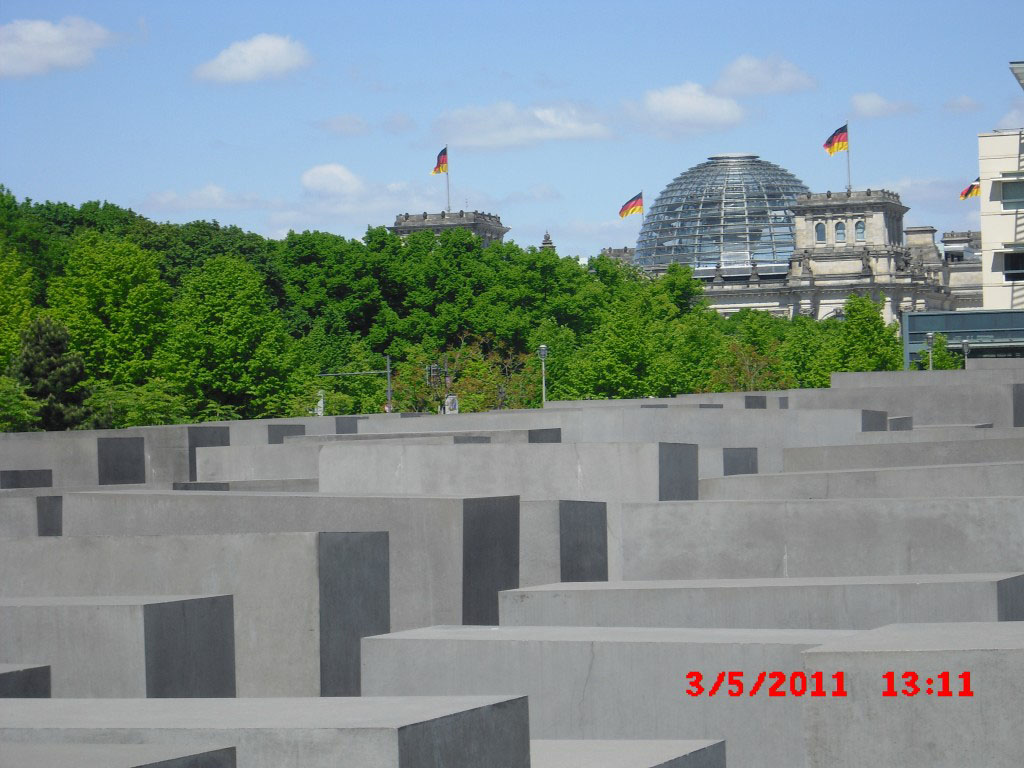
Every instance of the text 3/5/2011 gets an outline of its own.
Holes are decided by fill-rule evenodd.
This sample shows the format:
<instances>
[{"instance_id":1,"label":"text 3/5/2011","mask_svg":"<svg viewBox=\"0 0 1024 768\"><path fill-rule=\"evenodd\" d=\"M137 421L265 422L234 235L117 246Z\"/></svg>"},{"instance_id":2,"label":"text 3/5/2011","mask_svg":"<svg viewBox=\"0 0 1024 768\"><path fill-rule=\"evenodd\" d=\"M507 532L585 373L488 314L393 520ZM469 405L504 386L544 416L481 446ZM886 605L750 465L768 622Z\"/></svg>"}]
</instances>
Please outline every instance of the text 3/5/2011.
<instances>
[{"instance_id":1,"label":"text 3/5/2011","mask_svg":"<svg viewBox=\"0 0 1024 768\"><path fill-rule=\"evenodd\" d=\"M787 674L781 671L760 671L748 689L743 671L721 671L712 679L706 679L700 671L693 670L684 676L688 683L686 694L692 697L699 697L705 695L712 697L721 693L732 697L747 696L755 696L760 693L772 697L794 696L798 697L806 695L816 697L830 696L835 697L843 697L847 696L843 671L838 671L827 678L821 670L809 674L799 670Z\"/></svg>"}]
</instances>

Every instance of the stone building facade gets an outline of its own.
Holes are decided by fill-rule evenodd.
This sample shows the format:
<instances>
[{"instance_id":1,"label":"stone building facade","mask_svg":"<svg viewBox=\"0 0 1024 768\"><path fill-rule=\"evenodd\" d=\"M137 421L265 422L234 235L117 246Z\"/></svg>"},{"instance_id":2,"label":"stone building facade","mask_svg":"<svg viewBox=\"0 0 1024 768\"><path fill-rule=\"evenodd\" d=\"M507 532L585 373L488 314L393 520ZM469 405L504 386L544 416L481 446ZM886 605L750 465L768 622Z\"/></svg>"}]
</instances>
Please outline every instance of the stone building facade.
<instances>
[{"instance_id":1,"label":"stone building facade","mask_svg":"<svg viewBox=\"0 0 1024 768\"><path fill-rule=\"evenodd\" d=\"M421 231L431 231L437 235L448 229L464 228L481 238L484 248L493 242L501 242L509 229L502 225L499 215L474 211L461 211L449 212L413 214L407 213L397 215L393 226L387 228L392 232L402 237Z\"/></svg>"}]
</instances>

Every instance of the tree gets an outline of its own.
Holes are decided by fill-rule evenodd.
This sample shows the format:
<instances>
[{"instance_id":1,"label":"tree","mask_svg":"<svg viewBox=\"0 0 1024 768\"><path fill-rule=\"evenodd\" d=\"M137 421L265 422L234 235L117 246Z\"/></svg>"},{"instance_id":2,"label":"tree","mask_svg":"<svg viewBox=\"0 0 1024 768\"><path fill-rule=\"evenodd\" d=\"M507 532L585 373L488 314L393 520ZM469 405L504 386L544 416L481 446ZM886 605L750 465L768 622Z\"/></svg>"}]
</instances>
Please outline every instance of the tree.
<instances>
[{"instance_id":1,"label":"tree","mask_svg":"<svg viewBox=\"0 0 1024 768\"><path fill-rule=\"evenodd\" d=\"M34 292L32 273L22 262L14 250L0 245L0 371L4 370L21 346L21 335L34 314L33 297Z\"/></svg>"},{"instance_id":2,"label":"tree","mask_svg":"<svg viewBox=\"0 0 1024 768\"><path fill-rule=\"evenodd\" d=\"M931 365L931 370L955 370L964 368L964 359L962 355L949 351L947 337L941 333L935 333L932 344ZM929 370L928 350L924 349L920 352L919 357L911 366L917 370Z\"/></svg>"},{"instance_id":3,"label":"tree","mask_svg":"<svg viewBox=\"0 0 1024 768\"><path fill-rule=\"evenodd\" d=\"M851 295L844 305L844 317L838 339L839 371L874 371L899 370L902 366L902 348L895 323L885 326L881 313L881 306L868 298Z\"/></svg>"},{"instance_id":4,"label":"tree","mask_svg":"<svg viewBox=\"0 0 1024 768\"><path fill-rule=\"evenodd\" d=\"M81 356L70 350L70 338L66 329L47 315L41 314L34 317L23 333L21 350L14 358L9 369L12 376L24 386L25 394L39 402L39 424L47 431L71 429L81 425L88 419L88 409L83 405L88 393L85 388L86 374Z\"/></svg>"},{"instance_id":5,"label":"tree","mask_svg":"<svg viewBox=\"0 0 1024 768\"><path fill-rule=\"evenodd\" d=\"M89 374L96 378L109 379L118 384L141 384L153 374L152 356L163 337L171 290L161 279L157 256L125 241L93 231L87 231L73 239L67 257L64 276L52 280L48 289L51 314L67 328L75 348L82 354Z\"/></svg>"},{"instance_id":6,"label":"tree","mask_svg":"<svg viewBox=\"0 0 1024 768\"><path fill-rule=\"evenodd\" d=\"M287 386L288 373L292 368L291 341L278 314L272 309L261 275L247 262L227 255L208 259L202 266L185 276L181 290L171 306L171 319L166 342L157 355L161 375L173 384L172 388L185 394L194 410L203 418L257 418L276 415L284 411L290 396Z\"/></svg>"},{"instance_id":7,"label":"tree","mask_svg":"<svg viewBox=\"0 0 1024 768\"><path fill-rule=\"evenodd\" d=\"M89 427L94 428L122 428L136 426L184 423L188 421L190 414L186 398L169 382L162 378L154 377L140 385L117 384L104 380L94 380L90 382L91 393L84 403L91 413Z\"/></svg>"},{"instance_id":8,"label":"tree","mask_svg":"<svg viewBox=\"0 0 1024 768\"><path fill-rule=\"evenodd\" d=\"M36 426L40 407L40 403L27 395L25 388L19 381L7 376L0 375L0 432L29 431Z\"/></svg>"}]
</instances>

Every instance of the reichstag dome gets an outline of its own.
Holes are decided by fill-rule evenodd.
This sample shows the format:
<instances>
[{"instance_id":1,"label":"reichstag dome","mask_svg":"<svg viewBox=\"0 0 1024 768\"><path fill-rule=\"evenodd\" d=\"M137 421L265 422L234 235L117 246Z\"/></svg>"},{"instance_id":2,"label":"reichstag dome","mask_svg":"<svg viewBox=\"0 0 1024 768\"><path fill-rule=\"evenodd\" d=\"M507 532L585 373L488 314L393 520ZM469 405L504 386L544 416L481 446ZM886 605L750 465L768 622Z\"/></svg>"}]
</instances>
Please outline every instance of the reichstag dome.
<instances>
[{"instance_id":1,"label":"reichstag dome","mask_svg":"<svg viewBox=\"0 0 1024 768\"><path fill-rule=\"evenodd\" d=\"M714 156L676 177L662 192L646 214L638 239L635 264L647 267L679 262L692 267L698 275L712 271L721 263L724 274L748 272L755 261L762 276L785 272L794 249L793 217L790 208L797 195L810 192L801 181L781 167L749 154L723 154Z\"/></svg>"}]
</instances>

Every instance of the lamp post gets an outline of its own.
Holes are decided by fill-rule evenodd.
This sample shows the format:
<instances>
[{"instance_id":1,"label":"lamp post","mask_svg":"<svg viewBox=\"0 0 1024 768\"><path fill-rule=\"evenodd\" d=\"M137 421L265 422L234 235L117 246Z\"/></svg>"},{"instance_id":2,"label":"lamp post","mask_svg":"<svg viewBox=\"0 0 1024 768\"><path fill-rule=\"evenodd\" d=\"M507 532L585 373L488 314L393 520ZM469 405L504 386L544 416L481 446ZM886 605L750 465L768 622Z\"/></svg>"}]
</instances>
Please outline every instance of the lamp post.
<instances>
[{"instance_id":1,"label":"lamp post","mask_svg":"<svg viewBox=\"0 0 1024 768\"><path fill-rule=\"evenodd\" d=\"M961 344L964 361L964 369L968 368L967 367L967 360L969 356L970 350L970 345L969 341L965 339Z\"/></svg>"},{"instance_id":2,"label":"lamp post","mask_svg":"<svg viewBox=\"0 0 1024 768\"><path fill-rule=\"evenodd\" d=\"M929 371L933 370L933 355L934 333L928 332L926 335L926 342L928 347Z\"/></svg>"},{"instance_id":3,"label":"lamp post","mask_svg":"<svg viewBox=\"0 0 1024 768\"><path fill-rule=\"evenodd\" d=\"M538 349L538 354L540 358L542 367L542 407L546 406L546 359L548 352L547 346L542 344Z\"/></svg>"}]
</instances>

